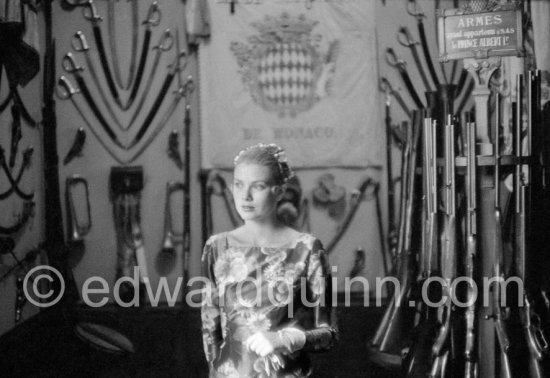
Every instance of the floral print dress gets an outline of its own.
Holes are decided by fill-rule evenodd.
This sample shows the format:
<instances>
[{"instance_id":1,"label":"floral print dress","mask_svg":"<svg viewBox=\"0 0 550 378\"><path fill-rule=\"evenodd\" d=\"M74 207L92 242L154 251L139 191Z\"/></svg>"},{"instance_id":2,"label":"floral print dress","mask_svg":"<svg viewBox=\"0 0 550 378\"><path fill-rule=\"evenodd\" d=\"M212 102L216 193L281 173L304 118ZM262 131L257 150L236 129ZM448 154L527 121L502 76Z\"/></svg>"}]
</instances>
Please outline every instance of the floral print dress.
<instances>
[{"instance_id":1,"label":"floral print dress","mask_svg":"<svg viewBox=\"0 0 550 378\"><path fill-rule=\"evenodd\" d=\"M229 246L226 232L209 238L204 248L202 259L203 274L209 280L204 290L205 295L201 312L204 349L210 370L210 377L238 378L305 377L311 375L311 366L306 352L328 350L337 339L337 330L335 312L331 305L331 283L328 260L319 240L308 234L302 234L294 248L267 248L252 246ZM300 351L277 350L263 358L246 348L245 343L248 337L259 331L275 332L289 326L304 330L307 342Z\"/></svg>"}]
</instances>

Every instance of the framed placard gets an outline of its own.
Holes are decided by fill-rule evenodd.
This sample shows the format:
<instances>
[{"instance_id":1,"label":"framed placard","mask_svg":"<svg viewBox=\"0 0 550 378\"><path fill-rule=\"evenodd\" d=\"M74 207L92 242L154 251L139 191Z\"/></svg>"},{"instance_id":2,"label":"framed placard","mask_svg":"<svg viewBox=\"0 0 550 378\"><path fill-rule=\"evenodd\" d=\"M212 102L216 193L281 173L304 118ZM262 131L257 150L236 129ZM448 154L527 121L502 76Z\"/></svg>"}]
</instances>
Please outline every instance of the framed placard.
<instances>
[{"instance_id":1,"label":"framed placard","mask_svg":"<svg viewBox=\"0 0 550 378\"><path fill-rule=\"evenodd\" d=\"M439 61L444 62L457 59L470 58L482 59L492 56L523 56L522 17L521 10L514 6L505 7L504 5L492 10L478 13L473 13L461 8L443 10L438 13L439 51Z\"/></svg>"}]
</instances>

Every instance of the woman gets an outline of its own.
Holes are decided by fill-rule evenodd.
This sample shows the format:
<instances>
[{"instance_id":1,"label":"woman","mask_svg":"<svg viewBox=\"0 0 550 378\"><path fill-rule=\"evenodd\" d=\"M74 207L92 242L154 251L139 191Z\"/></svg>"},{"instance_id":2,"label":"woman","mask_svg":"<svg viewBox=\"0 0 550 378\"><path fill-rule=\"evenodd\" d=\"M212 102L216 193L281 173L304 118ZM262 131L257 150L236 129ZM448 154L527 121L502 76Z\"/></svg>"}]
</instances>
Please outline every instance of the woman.
<instances>
[{"instance_id":1,"label":"woman","mask_svg":"<svg viewBox=\"0 0 550 378\"><path fill-rule=\"evenodd\" d=\"M277 204L283 197L286 183L293 174L287 163L283 150L275 144L258 144L241 151L234 160L233 194L236 208L245 224L235 230L210 237L205 246L202 259L203 273L210 281L205 290L206 296L202 309L203 341L211 377L308 377L311 373L311 366L306 352L328 350L337 339L336 319L330 302L331 282L327 258L319 240L308 234L300 233L282 223L277 214Z\"/></svg>"}]
</instances>

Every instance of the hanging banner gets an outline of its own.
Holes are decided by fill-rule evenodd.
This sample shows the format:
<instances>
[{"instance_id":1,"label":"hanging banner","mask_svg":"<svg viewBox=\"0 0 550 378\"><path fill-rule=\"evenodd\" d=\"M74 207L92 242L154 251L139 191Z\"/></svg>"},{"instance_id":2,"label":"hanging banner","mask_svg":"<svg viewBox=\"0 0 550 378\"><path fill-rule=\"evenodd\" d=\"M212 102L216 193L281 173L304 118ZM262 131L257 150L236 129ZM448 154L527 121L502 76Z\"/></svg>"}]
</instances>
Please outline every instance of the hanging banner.
<instances>
[{"instance_id":1,"label":"hanging banner","mask_svg":"<svg viewBox=\"0 0 550 378\"><path fill-rule=\"evenodd\" d=\"M236 153L243 148L258 142L277 143L286 149L292 165L296 167L362 167L380 164L383 124L380 114L374 21L375 2L362 0L302 1L237 1L232 5L226 1L209 0L211 16L211 38L199 48L201 113L202 168L231 167Z\"/></svg>"}]
</instances>

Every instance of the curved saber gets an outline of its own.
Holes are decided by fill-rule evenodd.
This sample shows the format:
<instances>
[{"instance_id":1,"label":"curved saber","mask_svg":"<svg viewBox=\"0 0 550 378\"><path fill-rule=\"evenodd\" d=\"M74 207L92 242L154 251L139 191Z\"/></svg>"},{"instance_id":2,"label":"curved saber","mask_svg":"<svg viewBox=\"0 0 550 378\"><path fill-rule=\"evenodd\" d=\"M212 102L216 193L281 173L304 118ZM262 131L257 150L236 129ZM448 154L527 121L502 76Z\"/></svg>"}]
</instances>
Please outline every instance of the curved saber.
<instances>
[{"instance_id":1,"label":"curved saber","mask_svg":"<svg viewBox=\"0 0 550 378\"><path fill-rule=\"evenodd\" d=\"M425 108L423 104L411 81L405 66L405 61L398 59L393 49L388 47L386 50L386 61L392 66L398 70L403 81L410 95L418 108L420 109Z\"/></svg>"},{"instance_id":2,"label":"curved saber","mask_svg":"<svg viewBox=\"0 0 550 378\"><path fill-rule=\"evenodd\" d=\"M102 17L98 13L93 0L88 0L86 6L83 10L83 14L86 19L92 23L92 29L97 48L100 61L109 89L115 101L119 107L123 108L119 95L112 76L106 54L101 31L99 24L102 20Z\"/></svg>"},{"instance_id":3,"label":"curved saber","mask_svg":"<svg viewBox=\"0 0 550 378\"><path fill-rule=\"evenodd\" d=\"M129 146L130 149L137 144L141 139L143 137L154 118L160 107L177 72L179 67L178 63L180 58L179 52L176 52L174 61L170 69L170 70L166 76L162 86L146 118L132 141Z\"/></svg>"},{"instance_id":4,"label":"curved saber","mask_svg":"<svg viewBox=\"0 0 550 378\"><path fill-rule=\"evenodd\" d=\"M82 31L77 31L71 43L74 50L78 52L83 52L87 66L94 82L96 83L96 87L99 91L100 97L110 116L115 120L115 124L123 131L127 131L128 127L123 126L118 120L114 111L114 110L108 100L105 92L100 84L99 77L91 59L89 52L89 46L86 38Z\"/></svg>"},{"instance_id":5,"label":"curved saber","mask_svg":"<svg viewBox=\"0 0 550 378\"><path fill-rule=\"evenodd\" d=\"M131 49L132 53L131 58L129 69L129 75L125 88L126 90L130 88L134 81L136 68L137 51L138 39L139 11L138 4L138 0L128 0L132 2L132 36Z\"/></svg>"},{"instance_id":6,"label":"curved saber","mask_svg":"<svg viewBox=\"0 0 550 378\"><path fill-rule=\"evenodd\" d=\"M76 62L72 53L68 52L62 59L62 65L65 71L73 74L81 91L94 114L102 124L106 124L106 128L110 130L106 130L111 137L117 138L104 118L91 93L90 92L86 83L80 72L84 70L84 67L78 65ZM121 130L126 130L119 121L110 105L105 97L100 96L112 120Z\"/></svg>"},{"instance_id":7,"label":"curved saber","mask_svg":"<svg viewBox=\"0 0 550 378\"><path fill-rule=\"evenodd\" d=\"M59 98L63 100L69 99L73 104L79 114L99 142L105 149L117 162L121 164L125 164L123 160L117 155L101 137L92 125L86 116L85 113L80 105L73 96L80 92L73 87L69 80L65 76L61 76L58 81L56 93ZM61 90L58 88L62 88Z\"/></svg>"},{"instance_id":8,"label":"curved saber","mask_svg":"<svg viewBox=\"0 0 550 378\"><path fill-rule=\"evenodd\" d=\"M175 96L169 108L162 119L156 126L152 133L148 137L138 150L124 163L128 164L132 162L139 156L140 156L147 147L156 137L171 117L173 113L177 107L179 103L182 98L188 98L188 94L189 94L194 90L193 83L191 76L189 76L185 83L177 89L174 94Z\"/></svg>"},{"instance_id":9,"label":"curved saber","mask_svg":"<svg viewBox=\"0 0 550 378\"><path fill-rule=\"evenodd\" d=\"M81 67L77 66L71 53L69 52L64 56L63 61L63 66L66 71L70 72L74 75L80 90L93 113L100 123L104 130L117 146L124 148L124 144L121 143L115 133L112 129L95 102L84 80L79 71L84 69Z\"/></svg>"},{"instance_id":10,"label":"curved saber","mask_svg":"<svg viewBox=\"0 0 550 378\"><path fill-rule=\"evenodd\" d=\"M155 56L152 67L149 73L147 81L145 85L145 89L132 117L128 125L127 130L131 127L142 109L142 106L146 98L148 97L149 91L159 63L160 62L160 58L163 52L170 50L173 44L173 36L170 29L166 29L159 40L159 44L153 48L157 50Z\"/></svg>"},{"instance_id":11,"label":"curved saber","mask_svg":"<svg viewBox=\"0 0 550 378\"><path fill-rule=\"evenodd\" d=\"M146 26L140 59L135 80L133 84L131 92L127 102L122 110L126 110L130 108L135 99L141 83L149 52L149 48L152 31L150 27L159 25L161 16L157 1L154 1L149 8L147 19L143 22Z\"/></svg>"},{"instance_id":12,"label":"curved saber","mask_svg":"<svg viewBox=\"0 0 550 378\"><path fill-rule=\"evenodd\" d=\"M18 88L13 88L10 90L12 93L12 97L15 103L19 106L21 113L22 118L32 127L34 128L39 122L33 119L25 105L17 89Z\"/></svg>"},{"instance_id":13,"label":"curved saber","mask_svg":"<svg viewBox=\"0 0 550 378\"><path fill-rule=\"evenodd\" d=\"M22 178L24 170L30 166L32 155L34 150L32 146L28 146L23 153L23 162L19 169L19 171L14 181L16 183L11 186L8 190L0 194L0 200L3 200L9 197L14 191L18 191L19 196L21 192L18 186ZM4 159L5 157L3 156L4 152L3 150L0 150L0 154L1 154L0 158ZM32 194L31 196L26 199L32 198Z\"/></svg>"},{"instance_id":14,"label":"curved saber","mask_svg":"<svg viewBox=\"0 0 550 378\"><path fill-rule=\"evenodd\" d=\"M394 97L402 109L410 119L412 117L412 113L399 93L393 89L387 78L383 77L382 76L380 83L380 87L381 91L386 92L386 90L388 90L390 94Z\"/></svg>"},{"instance_id":15,"label":"curved saber","mask_svg":"<svg viewBox=\"0 0 550 378\"><path fill-rule=\"evenodd\" d=\"M25 200L31 200L34 196L34 192L26 193L21 190L18 185L22 174L23 167L22 166L21 171L17 178L14 178L11 173L7 164L4 150L0 145L0 165L3 169L7 178L10 183L11 187L16 194L21 198ZM32 149L31 152L26 152L26 159L30 159L32 153ZM23 164L24 166L30 163L24 161ZM29 151L29 149L26 150Z\"/></svg>"},{"instance_id":16,"label":"curved saber","mask_svg":"<svg viewBox=\"0 0 550 378\"><path fill-rule=\"evenodd\" d=\"M12 98L12 93L10 90L6 97L0 104L0 113L1 113L6 109L10 102Z\"/></svg>"},{"instance_id":17,"label":"curved saber","mask_svg":"<svg viewBox=\"0 0 550 378\"><path fill-rule=\"evenodd\" d=\"M108 14L108 25L109 43L115 80L120 88L127 88L123 83L120 68L120 64L118 55L117 42L117 36L115 24L115 2L118 0L108 0L107 12Z\"/></svg>"},{"instance_id":18,"label":"curved saber","mask_svg":"<svg viewBox=\"0 0 550 378\"><path fill-rule=\"evenodd\" d=\"M409 48L411 52L422 80L424 84L426 91L432 91L429 81L421 63L416 46L419 42L414 41L412 35L407 27L405 25L398 30L397 39L400 44L404 46Z\"/></svg>"}]
</instances>

